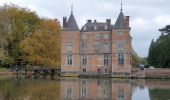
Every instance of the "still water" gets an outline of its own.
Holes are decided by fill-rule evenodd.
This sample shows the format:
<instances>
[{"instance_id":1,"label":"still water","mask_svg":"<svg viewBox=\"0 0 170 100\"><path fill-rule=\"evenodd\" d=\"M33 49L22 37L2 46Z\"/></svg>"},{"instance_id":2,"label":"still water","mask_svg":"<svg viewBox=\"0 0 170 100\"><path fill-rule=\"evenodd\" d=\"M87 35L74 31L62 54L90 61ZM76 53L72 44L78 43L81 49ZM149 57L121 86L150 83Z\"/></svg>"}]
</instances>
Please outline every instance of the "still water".
<instances>
[{"instance_id":1,"label":"still water","mask_svg":"<svg viewBox=\"0 0 170 100\"><path fill-rule=\"evenodd\" d=\"M132 79L134 80L126 79L110 79L90 78L62 78L54 80L48 79L18 79L14 78L12 79L0 79L0 100L170 100L170 80L140 80Z\"/></svg>"}]
</instances>

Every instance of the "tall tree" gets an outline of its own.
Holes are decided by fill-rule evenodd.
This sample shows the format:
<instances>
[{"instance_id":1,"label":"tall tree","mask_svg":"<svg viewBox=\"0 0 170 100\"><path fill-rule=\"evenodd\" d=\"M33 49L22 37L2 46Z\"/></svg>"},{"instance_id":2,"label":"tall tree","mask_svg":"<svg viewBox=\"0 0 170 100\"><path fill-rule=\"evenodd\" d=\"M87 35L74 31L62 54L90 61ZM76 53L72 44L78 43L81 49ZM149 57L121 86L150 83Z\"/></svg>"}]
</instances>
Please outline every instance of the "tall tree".
<instances>
[{"instance_id":1,"label":"tall tree","mask_svg":"<svg viewBox=\"0 0 170 100\"><path fill-rule=\"evenodd\" d=\"M170 27L166 27L162 29L160 29L160 30L162 34L160 36L155 42L152 40L149 51L148 59L148 63L153 66L156 67L162 68L166 68L169 67L170 69L170 44L169 46L170 42Z\"/></svg>"},{"instance_id":2,"label":"tall tree","mask_svg":"<svg viewBox=\"0 0 170 100\"><path fill-rule=\"evenodd\" d=\"M21 43L22 50L23 54L22 59L30 64L38 66L49 67L55 67L60 66L60 26L58 22L56 22L56 20L43 19L40 25L38 30L33 33L32 35L24 39Z\"/></svg>"}]
</instances>

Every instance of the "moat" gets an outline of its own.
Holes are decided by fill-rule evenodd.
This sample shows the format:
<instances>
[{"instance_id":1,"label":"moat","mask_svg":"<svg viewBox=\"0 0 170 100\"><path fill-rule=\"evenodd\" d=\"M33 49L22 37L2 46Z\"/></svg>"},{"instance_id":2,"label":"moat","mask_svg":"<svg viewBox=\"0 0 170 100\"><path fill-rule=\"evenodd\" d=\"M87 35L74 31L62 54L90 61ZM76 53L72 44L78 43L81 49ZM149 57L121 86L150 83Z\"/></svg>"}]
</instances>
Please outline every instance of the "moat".
<instances>
[{"instance_id":1,"label":"moat","mask_svg":"<svg viewBox=\"0 0 170 100\"><path fill-rule=\"evenodd\" d=\"M15 78L7 79L2 79L1 77L0 82L0 100L170 100L170 94L169 96L170 90L170 80L165 79L167 80L150 79L146 80L131 79L118 79L104 78L106 79L98 78L62 78L53 80L48 78L47 79L41 78L37 79L33 78L29 79L20 78L20 79Z\"/></svg>"}]
</instances>

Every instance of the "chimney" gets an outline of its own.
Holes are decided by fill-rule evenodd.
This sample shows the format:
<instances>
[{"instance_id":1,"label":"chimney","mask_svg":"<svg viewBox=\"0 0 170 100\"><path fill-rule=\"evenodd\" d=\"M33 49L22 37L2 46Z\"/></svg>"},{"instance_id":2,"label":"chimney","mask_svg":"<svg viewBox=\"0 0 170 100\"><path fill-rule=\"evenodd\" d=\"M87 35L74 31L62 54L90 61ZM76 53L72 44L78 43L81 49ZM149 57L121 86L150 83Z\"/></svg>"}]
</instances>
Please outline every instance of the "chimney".
<instances>
[{"instance_id":1,"label":"chimney","mask_svg":"<svg viewBox=\"0 0 170 100\"><path fill-rule=\"evenodd\" d=\"M106 19L106 23L109 25L111 25L111 19Z\"/></svg>"},{"instance_id":2,"label":"chimney","mask_svg":"<svg viewBox=\"0 0 170 100\"><path fill-rule=\"evenodd\" d=\"M67 17L63 17L63 28L66 28L67 26Z\"/></svg>"},{"instance_id":3,"label":"chimney","mask_svg":"<svg viewBox=\"0 0 170 100\"><path fill-rule=\"evenodd\" d=\"M93 21L91 20L87 20L87 23L91 23Z\"/></svg>"},{"instance_id":4,"label":"chimney","mask_svg":"<svg viewBox=\"0 0 170 100\"><path fill-rule=\"evenodd\" d=\"M94 20L94 23L97 23L97 20Z\"/></svg>"},{"instance_id":5,"label":"chimney","mask_svg":"<svg viewBox=\"0 0 170 100\"><path fill-rule=\"evenodd\" d=\"M129 22L130 16L125 16L125 24L128 29L129 26Z\"/></svg>"}]
</instances>

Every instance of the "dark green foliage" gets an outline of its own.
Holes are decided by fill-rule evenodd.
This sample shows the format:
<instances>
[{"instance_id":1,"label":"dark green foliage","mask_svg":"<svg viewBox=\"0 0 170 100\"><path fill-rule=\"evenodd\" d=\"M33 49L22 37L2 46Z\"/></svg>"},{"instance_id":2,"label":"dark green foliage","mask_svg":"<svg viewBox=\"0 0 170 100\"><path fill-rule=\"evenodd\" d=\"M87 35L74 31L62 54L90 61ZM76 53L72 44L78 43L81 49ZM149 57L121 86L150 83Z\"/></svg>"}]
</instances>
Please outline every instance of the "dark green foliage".
<instances>
[{"instance_id":1,"label":"dark green foliage","mask_svg":"<svg viewBox=\"0 0 170 100\"><path fill-rule=\"evenodd\" d=\"M151 89L149 90L150 100L169 100L170 97L169 92L170 94L170 89Z\"/></svg>"},{"instance_id":2,"label":"dark green foliage","mask_svg":"<svg viewBox=\"0 0 170 100\"><path fill-rule=\"evenodd\" d=\"M149 64L155 67L160 68L170 68L170 35L169 30L170 32L170 27L167 27L164 29L160 30L162 33L161 35L156 41L152 40L149 50L148 61ZM166 28L169 28L169 29L167 29Z\"/></svg>"}]
</instances>

